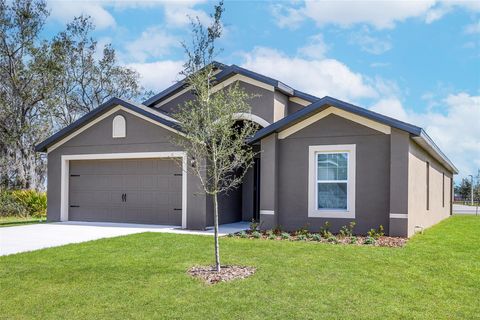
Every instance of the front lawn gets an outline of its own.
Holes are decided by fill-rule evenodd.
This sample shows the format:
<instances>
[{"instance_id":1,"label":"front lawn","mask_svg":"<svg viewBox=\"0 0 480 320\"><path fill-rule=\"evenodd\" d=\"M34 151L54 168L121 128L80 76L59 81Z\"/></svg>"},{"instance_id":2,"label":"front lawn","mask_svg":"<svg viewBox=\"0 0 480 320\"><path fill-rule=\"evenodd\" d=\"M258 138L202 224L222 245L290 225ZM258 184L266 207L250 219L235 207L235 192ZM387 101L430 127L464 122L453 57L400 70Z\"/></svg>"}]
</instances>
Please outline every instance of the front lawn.
<instances>
[{"instance_id":1,"label":"front lawn","mask_svg":"<svg viewBox=\"0 0 480 320\"><path fill-rule=\"evenodd\" d=\"M404 248L389 248L283 241L221 238L222 263L254 266L257 270L256 274L246 279L209 286L189 277L185 271L193 265L211 263L213 255L213 237L203 236L146 233L101 240L9 256L0 257L0 318L71 319L152 319L269 319L381 319L477 319L480 313L480 218L473 216L454 216L410 240Z\"/></svg>"}]
</instances>

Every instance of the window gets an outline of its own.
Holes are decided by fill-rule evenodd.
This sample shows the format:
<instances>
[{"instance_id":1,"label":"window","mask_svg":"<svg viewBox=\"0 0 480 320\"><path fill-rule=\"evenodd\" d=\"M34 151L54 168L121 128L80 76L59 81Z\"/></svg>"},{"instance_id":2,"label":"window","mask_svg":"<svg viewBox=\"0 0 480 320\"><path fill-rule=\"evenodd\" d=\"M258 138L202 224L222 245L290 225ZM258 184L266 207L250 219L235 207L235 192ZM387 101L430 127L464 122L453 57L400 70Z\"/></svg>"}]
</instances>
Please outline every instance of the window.
<instances>
[{"instance_id":1,"label":"window","mask_svg":"<svg viewBox=\"0 0 480 320\"><path fill-rule=\"evenodd\" d=\"M430 166L429 162L426 162L426 210L429 210L429 184Z\"/></svg>"},{"instance_id":2,"label":"window","mask_svg":"<svg viewBox=\"0 0 480 320\"><path fill-rule=\"evenodd\" d=\"M355 218L355 145L331 145L329 146L310 146L309 151L309 217L322 217Z\"/></svg>"},{"instance_id":3,"label":"window","mask_svg":"<svg viewBox=\"0 0 480 320\"><path fill-rule=\"evenodd\" d=\"M115 138L125 138L126 136L126 122L125 118L121 115L118 115L114 117L112 124L112 137Z\"/></svg>"}]
</instances>

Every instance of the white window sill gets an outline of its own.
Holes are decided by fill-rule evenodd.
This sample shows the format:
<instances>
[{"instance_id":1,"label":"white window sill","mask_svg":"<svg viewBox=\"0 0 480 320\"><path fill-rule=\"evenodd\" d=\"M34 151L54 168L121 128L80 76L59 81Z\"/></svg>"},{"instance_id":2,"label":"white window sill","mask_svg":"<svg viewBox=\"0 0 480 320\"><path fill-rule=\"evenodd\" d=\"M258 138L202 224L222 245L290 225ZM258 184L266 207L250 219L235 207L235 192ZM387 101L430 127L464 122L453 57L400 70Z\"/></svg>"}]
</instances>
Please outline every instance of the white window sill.
<instances>
[{"instance_id":1,"label":"white window sill","mask_svg":"<svg viewBox=\"0 0 480 320\"><path fill-rule=\"evenodd\" d=\"M351 211L339 210L315 210L313 211L309 211L308 213L308 217L313 218L347 218L351 219L355 218L355 212Z\"/></svg>"}]
</instances>

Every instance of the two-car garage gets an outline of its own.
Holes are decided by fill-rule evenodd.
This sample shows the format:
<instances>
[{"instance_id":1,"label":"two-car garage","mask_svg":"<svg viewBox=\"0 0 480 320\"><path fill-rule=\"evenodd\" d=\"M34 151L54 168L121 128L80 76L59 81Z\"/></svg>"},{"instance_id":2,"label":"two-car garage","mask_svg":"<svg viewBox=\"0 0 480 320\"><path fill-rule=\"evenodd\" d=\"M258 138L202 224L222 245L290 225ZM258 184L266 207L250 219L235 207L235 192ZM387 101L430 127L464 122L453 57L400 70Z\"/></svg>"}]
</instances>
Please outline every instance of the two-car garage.
<instances>
[{"instance_id":1,"label":"two-car garage","mask_svg":"<svg viewBox=\"0 0 480 320\"><path fill-rule=\"evenodd\" d=\"M69 161L69 173L68 220L79 221L124 222L129 223L182 225L182 170L175 160L170 158L154 158L152 159L115 159L93 160L75 160Z\"/></svg>"}]
</instances>

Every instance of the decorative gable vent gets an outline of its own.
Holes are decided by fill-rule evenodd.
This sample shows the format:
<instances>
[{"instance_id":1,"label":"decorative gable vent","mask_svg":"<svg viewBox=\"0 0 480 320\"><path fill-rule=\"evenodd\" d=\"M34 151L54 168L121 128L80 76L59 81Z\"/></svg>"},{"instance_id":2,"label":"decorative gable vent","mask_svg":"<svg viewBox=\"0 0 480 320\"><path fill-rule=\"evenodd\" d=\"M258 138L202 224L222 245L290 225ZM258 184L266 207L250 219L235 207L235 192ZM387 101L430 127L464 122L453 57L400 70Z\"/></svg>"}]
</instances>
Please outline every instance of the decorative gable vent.
<instances>
[{"instance_id":1,"label":"decorative gable vent","mask_svg":"<svg viewBox=\"0 0 480 320\"><path fill-rule=\"evenodd\" d=\"M114 117L112 124L113 129L112 136L114 138L125 138L126 136L126 121L125 117L121 115L118 115Z\"/></svg>"}]
</instances>

